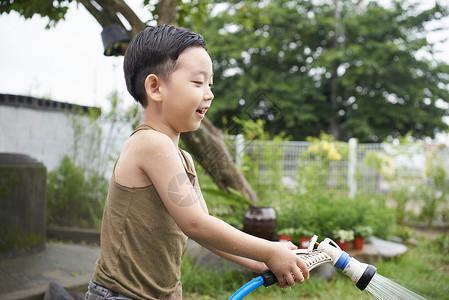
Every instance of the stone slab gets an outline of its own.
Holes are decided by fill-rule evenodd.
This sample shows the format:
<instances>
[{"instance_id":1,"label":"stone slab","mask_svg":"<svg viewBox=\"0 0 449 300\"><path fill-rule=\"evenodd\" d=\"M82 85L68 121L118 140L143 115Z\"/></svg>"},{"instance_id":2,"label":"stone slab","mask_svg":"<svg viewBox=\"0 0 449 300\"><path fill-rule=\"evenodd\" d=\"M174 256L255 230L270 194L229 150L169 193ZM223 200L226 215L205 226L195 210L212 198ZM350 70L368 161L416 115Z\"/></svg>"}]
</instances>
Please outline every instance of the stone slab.
<instances>
[{"instance_id":1,"label":"stone slab","mask_svg":"<svg viewBox=\"0 0 449 300\"><path fill-rule=\"evenodd\" d=\"M56 282L62 285L67 291L73 295L86 292L88 283L91 279L95 263L100 253L100 248L88 246L71 244L51 244L47 243L45 249L41 252L30 255L0 261L0 299L7 300L21 300L42 299L48 287L50 282Z\"/></svg>"}]
</instances>

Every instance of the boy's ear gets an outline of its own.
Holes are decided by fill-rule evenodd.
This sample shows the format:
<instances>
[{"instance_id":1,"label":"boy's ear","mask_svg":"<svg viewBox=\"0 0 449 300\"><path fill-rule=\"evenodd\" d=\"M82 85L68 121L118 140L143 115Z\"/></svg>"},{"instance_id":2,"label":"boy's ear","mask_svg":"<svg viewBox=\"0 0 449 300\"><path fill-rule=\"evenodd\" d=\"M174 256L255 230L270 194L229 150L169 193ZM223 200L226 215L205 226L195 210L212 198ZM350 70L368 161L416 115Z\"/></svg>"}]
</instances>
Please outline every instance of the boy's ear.
<instances>
[{"instance_id":1,"label":"boy's ear","mask_svg":"<svg viewBox=\"0 0 449 300\"><path fill-rule=\"evenodd\" d=\"M159 102L163 99L162 98L160 91L160 80L155 74L151 74L146 77L145 82L145 89L148 100L149 99L153 101Z\"/></svg>"}]
</instances>

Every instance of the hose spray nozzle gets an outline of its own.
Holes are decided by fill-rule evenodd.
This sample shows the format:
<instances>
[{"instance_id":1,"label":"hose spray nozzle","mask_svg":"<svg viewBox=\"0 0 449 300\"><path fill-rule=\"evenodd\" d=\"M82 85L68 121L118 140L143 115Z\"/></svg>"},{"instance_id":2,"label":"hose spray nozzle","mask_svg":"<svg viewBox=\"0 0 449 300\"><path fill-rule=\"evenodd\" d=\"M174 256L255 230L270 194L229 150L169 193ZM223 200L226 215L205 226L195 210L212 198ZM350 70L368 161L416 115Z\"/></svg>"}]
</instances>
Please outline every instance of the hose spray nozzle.
<instances>
[{"instance_id":1,"label":"hose spray nozzle","mask_svg":"<svg viewBox=\"0 0 449 300\"><path fill-rule=\"evenodd\" d=\"M304 262L309 271L320 265L331 261L335 267L351 278L358 288L363 291L368 285L376 273L378 269L370 264L362 263L350 256L339 247L334 241L329 238L325 238L320 244L316 243L318 238L315 234L310 241L308 249L301 249L293 250ZM267 270L260 275L264 278L264 286L268 286L277 282L277 279L270 270ZM314 245L318 245L316 249L314 249Z\"/></svg>"},{"instance_id":2,"label":"hose spray nozzle","mask_svg":"<svg viewBox=\"0 0 449 300\"><path fill-rule=\"evenodd\" d=\"M339 247L333 240L327 238L318 245L317 249L327 254L331 257L334 267L340 270L345 274L351 278L352 280L360 290L364 290L377 272L377 268L371 265L364 263L362 263L350 256Z\"/></svg>"}]
</instances>

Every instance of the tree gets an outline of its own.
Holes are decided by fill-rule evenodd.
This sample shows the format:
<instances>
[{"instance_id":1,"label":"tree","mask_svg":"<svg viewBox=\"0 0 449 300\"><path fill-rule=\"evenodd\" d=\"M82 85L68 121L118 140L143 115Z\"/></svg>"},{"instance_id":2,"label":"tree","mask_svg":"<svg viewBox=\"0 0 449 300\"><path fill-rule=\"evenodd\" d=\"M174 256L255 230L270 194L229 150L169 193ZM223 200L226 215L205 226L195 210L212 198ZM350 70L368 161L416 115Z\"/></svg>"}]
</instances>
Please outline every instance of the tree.
<instances>
[{"instance_id":1,"label":"tree","mask_svg":"<svg viewBox=\"0 0 449 300\"><path fill-rule=\"evenodd\" d=\"M225 144L220 130L214 127L212 123L205 119L199 129L195 132L186 133L181 135L182 140L220 189L227 191L231 187L253 202L257 202L257 196L247 181L234 163L232 158ZM81 4L93 15L100 25L104 28L112 24L118 24L123 32L127 34L130 40L137 33L146 28L147 24L141 21L124 0L76 0ZM59 21L63 20L72 0L57 0L53 1L39 0L26 0L22 1L6 0L0 0L0 13L16 11L25 18L30 18L35 14L49 18L48 28L55 26ZM174 0L162 0L155 3L149 0L143 0L143 4L151 9L154 17L161 24L176 24L178 16L186 16L189 9L195 6L198 13L203 12L207 2L193 1L189 2ZM127 42L122 41L115 45L117 52L122 54L126 50ZM132 27L128 32L117 14L122 15Z\"/></svg>"},{"instance_id":2,"label":"tree","mask_svg":"<svg viewBox=\"0 0 449 300\"><path fill-rule=\"evenodd\" d=\"M365 5L351 1L334 0L320 1L297 0L293 1L230 1L224 10L201 25L215 63L215 87L217 96L209 118L219 127L226 128L232 116L243 118L265 118L267 129L275 135L282 131L297 140L302 140L308 136L318 136L321 131L331 133L340 140L356 137L363 142L380 141L390 136L394 137L411 132L414 137L434 136L436 132L449 129L442 117L449 115L448 65L431 59L435 46L427 41L426 23L448 17L448 8L437 4L431 9L420 11L417 4L411 4L404 1L393 1L390 9L371 1Z\"/></svg>"}]
</instances>

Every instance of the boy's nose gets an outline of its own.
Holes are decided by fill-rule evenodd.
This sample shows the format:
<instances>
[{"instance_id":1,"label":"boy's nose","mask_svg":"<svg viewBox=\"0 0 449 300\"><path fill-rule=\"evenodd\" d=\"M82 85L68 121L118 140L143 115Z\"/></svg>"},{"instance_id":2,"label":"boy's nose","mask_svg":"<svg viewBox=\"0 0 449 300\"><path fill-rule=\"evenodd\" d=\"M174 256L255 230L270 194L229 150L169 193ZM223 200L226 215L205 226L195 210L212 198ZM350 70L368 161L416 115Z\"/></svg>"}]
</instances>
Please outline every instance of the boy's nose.
<instances>
[{"instance_id":1,"label":"boy's nose","mask_svg":"<svg viewBox=\"0 0 449 300\"><path fill-rule=\"evenodd\" d=\"M205 95L205 97L204 97L206 101L210 101L214 99L214 95L212 91L210 89Z\"/></svg>"}]
</instances>

